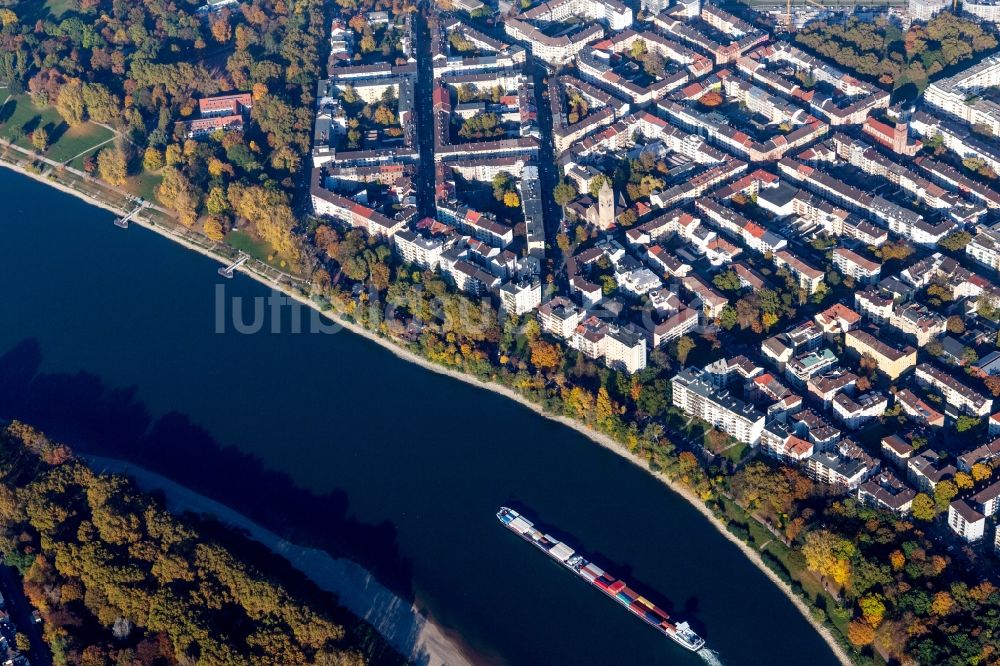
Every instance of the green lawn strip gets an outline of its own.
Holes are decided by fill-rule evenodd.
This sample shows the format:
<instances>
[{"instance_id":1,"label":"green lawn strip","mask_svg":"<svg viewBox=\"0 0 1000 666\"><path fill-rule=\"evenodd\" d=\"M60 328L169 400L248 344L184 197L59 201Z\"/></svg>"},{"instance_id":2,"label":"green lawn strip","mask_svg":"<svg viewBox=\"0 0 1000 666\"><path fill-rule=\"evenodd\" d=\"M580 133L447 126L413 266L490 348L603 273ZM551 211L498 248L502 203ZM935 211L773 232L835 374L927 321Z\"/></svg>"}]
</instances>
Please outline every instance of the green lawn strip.
<instances>
[{"instance_id":1,"label":"green lawn strip","mask_svg":"<svg viewBox=\"0 0 1000 666\"><path fill-rule=\"evenodd\" d=\"M67 163L67 166L84 172L85 161L90 157L96 157L97 147L78 155L73 159Z\"/></svg>"},{"instance_id":2,"label":"green lawn strip","mask_svg":"<svg viewBox=\"0 0 1000 666\"><path fill-rule=\"evenodd\" d=\"M59 162L64 162L83 152L88 153L99 145L113 138L114 134L105 127L91 123L86 123L80 126L68 128L50 147L44 156Z\"/></svg>"},{"instance_id":3,"label":"green lawn strip","mask_svg":"<svg viewBox=\"0 0 1000 666\"><path fill-rule=\"evenodd\" d=\"M793 589L801 590L807 604L814 607L821 606L827 610L826 615L834 626L842 635L846 635L847 625L850 620L850 614L836 613L836 602L824 589L821 581L811 572L806 569L801 553L788 547L741 507L727 497L719 497L719 503L723 508L722 517L734 525L728 530L744 540L747 533L750 538L748 542L754 549L759 551L766 564L771 560L776 560L785 573L776 571L777 575L784 580L791 579Z\"/></svg>"},{"instance_id":4,"label":"green lawn strip","mask_svg":"<svg viewBox=\"0 0 1000 666\"><path fill-rule=\"evenodd\" d=\"M749 445L742 442L737 442L732 446L723 451L719 454L735 463L739 463L743 456Z\"/></svg>"},{"instance_id":5,"label":"green lawn strip","mask_svg":"<svg viewBox=\"0 0 1000 666\"><path fill-rule=\"evenodd\" d=\"M276 260L268 260L274 254L269 244L263 241L255 239L249 234L243 231L236 230L227 234L225 238L225 242L232 247L244 252L254 258L272 265L276 265Z\"/></svg>"},{"instance_id":6,"label":"green lawn strip","mask_svg":"<svg viewBox=\"0 0 1000 666\"><path fill-rule=\"evenodd\" d=\"M133 194L147 201L156 203L156 189L159 185L162 179L159 174L145 171L137 175L129 177L125 188Z\"/></svg>"},{"instance_id":7,"label":"green lawn strip","mask_svg":"<svg viewBox=\"0 0 1000 666\"><path fill-rule=\"evenodd\" d=\"M64 161L113 137L113 132L95 123L86 123L78 127L68 127L54 107L37 108L27 95L18 95L10 99L0 112L0 137L10 140L16 138L15 145L29 149L33 148L30 135L35 129L43 128L49 133L50 147L44 156L57 161Z\"/></svg>"}]
</instances>

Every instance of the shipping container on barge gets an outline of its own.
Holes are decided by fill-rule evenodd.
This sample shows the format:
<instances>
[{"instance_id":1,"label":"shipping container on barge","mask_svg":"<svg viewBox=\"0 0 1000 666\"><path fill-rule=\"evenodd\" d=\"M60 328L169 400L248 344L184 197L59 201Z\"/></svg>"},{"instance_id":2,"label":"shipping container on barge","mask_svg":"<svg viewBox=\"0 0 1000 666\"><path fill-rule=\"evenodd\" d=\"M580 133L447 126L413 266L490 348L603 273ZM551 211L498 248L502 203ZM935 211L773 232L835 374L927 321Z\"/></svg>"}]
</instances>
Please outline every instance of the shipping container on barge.
<instances>
[{"instance_id":1,"label":"shipping container on barge","mask_svg":"<svg viewBox=\"0 0 1000 666\"><path fill-rule=\"evenodd\" d=\"M705 645L705 641L691 629L687 622L672 622L664 611L629 587L626 582L615 578L593 563L586 560L566 544L535 528L533 524L516 511L502 506L496 515L502 524L525 540L544 552L550 557L625 607L642 620L690 651L697 651Z\"/></svg>"}]
</instances>

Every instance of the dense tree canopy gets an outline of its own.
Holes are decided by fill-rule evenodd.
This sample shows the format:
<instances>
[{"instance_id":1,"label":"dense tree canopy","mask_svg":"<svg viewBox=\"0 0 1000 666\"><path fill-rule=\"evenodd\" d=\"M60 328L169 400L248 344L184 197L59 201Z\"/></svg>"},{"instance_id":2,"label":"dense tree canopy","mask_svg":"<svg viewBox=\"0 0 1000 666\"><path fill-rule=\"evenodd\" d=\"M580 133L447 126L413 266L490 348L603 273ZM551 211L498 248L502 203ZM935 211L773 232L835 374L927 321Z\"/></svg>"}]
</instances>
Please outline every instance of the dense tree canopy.
<instances>
[{"instance_id":1,"label":"dense tree canopy","mask_svg":"<svg viewBox=\"0 0 1000 666\"><path fill-rule=\"evenodd\" d=\"M882 18L871 21L853 17L844 22L815 21L806 25L795 37L798 43L863 75L878 79L883 84L898 87L906 83L912 83L921 90L926 86L929 78L941 72L946 67L970 60L976 55L997 47L997 39L992 31L974 20L960 18L948 12L941 12L926 24L915 23L904 33L889 20Z\"/></svg>"},{"instance_id":2,"label":"dense tree canopy","mask_svg":"<svg viewBox=\"0 0 1000 666\"><path fill-rule=\"evenodd\" d=\"M160 177L158 154L168 156L166 163L178 171L165 176L169 181L157 191L159 202L176 213L189 226L201 215L212 215L224 233L237 221L228 211L211 213L201 193L235 184L269 190L294 187L292 176L301 166L300 154L309 149L314 85L324 63L319 54L327 29L322 0L305 0L291 5L258 0L205 16L196 13L197 3L156 0L132 4L115 0L73 0L60 15L43 13L37 21L19 21L20 16L37 16L39 3L8 0L0 30L0 81L9 84L13 92L27 91L36 105L52 105L70 127L89 121L110 125L122 135L124 154L102 152L96 163L102 178L118 186L141 169ZM244 132L217 133L190 146L178 122L195 117L199 97L234 91L253 92L253 115ZM275 250L291 260L299 254L298 241L286 232L286 201L271 197L258 197L260 205L277 205L274 211L243 216Z\"/></svg>"},{"instance_id":3,"label":"dense tree canopy","mask_svg":"<svg viewBox=\"0 0 1000 666\"><path fill-rule=\"evenodd\" d=\"M315 664L351 666L365 663L360 653L346 646L344 628L325 613L294 599L285 587L171 514L123 477L95 474L65 447L53 443L29 427L16 422L0 433L0 552L23 573L25 593L44 618L44 633L57 663L124 663L129 654L140 663L261 664Z\"/></svg>"}]
</instances>

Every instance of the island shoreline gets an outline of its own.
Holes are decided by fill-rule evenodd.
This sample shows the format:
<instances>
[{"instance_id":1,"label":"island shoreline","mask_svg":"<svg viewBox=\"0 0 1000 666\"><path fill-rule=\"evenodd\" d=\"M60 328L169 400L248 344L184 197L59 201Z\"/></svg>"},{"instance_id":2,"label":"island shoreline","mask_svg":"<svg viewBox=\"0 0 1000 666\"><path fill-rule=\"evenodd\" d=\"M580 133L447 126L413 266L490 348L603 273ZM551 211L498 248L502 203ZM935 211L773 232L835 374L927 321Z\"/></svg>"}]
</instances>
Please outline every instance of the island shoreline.
<instances>
[{"instance_id":1,"label":"island shoreline","mask_svg":"<svg viewBox=\"0 0 1000 666\"><path fill-rule=\"evenodd\" d=\"M808 605L794 593L790 586L780 579L766 564L758 552L729 532L726 527L691 490L661 474L651 473L643 461L610 437L568 417L547 412L539 405L506 386L495 382L489 382L461 371L439 365L402 346L359 325L323 310L314 302L286 286L239 266L241 273L315 311L351 332L379 345L401 359L431 371L495 393L510 399L546 418L571 428L604 448L610 450L643 469L692 506L708 520L722 536L737 547L790 601L830 648L837 660L845 666L852 664L848 655L829 629L814 618ZM117 215L124 215L126 212L47 177L1 159L0 165ZM170 232L167 228L147 221L137 214L131 222L224 265L228 264L230 259Z\"/></svg>"}]
</instances>

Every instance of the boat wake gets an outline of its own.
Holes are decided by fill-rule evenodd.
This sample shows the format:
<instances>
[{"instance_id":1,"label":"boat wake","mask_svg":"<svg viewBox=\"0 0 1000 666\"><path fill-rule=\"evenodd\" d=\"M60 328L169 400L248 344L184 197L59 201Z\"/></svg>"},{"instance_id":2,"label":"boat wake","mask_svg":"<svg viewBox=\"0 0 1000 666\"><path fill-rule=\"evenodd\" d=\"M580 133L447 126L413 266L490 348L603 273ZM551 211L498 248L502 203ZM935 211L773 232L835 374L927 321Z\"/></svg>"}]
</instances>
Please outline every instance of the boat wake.
<instances>
[{"instance_id":1,"label":"boat wake","mask_svg":"<svg viewBox=\"0 0 1000 666\"><path fill-rule=\"evenodd\" d=\"M724 666L722 661L718 653L708 648L701 648L697 653L706 663L712 666Z\"/></svg>"}]
</instances>

